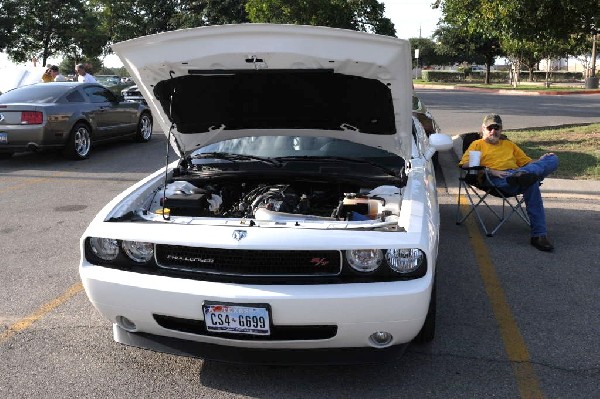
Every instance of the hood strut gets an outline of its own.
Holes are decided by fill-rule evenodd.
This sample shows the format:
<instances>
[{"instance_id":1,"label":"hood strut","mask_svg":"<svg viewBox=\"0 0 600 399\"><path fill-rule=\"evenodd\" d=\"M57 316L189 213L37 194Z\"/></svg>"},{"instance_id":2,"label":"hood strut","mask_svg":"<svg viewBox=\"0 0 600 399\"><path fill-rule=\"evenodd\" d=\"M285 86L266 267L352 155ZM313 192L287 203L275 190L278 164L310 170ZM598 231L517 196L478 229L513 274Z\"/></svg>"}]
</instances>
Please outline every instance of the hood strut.
<instances>
[{"instance_id":1,"label":"hood strut","mask_svg":"<svg viewBox=\"0 0 600 399\"><path fill-rule=\"evenodd\" d=\"M163 190L162 205L162 214L163 220L170 220L170 212L165 216L165 207L166 191L168 180L169 151L170 149L171 136L172 132L176 125L172 122L169 130L166 143L165 164L165 177ZM175 88L173 88L173 92L171 94L171 99L170 103L172 108L173 95L175 94ZM173 71L170 71L170 76L173 80ZM170 108L169 113L171 114L172 110Z\"/></svg>"},{"instance_id":2,"label":"hood strut","mask_svg":"<svg viewBox=\"0 0 600 399\"><path fill-rule=\"evenodd\" d=\"M163 195L162 206L163 204L162 212L163 220L170 220L170 212L165 216L165 205L166 191L168 180L169 153L170 145L171 133L175 126L176 125L172 123L168 133L166 144L165 165L165 177L163 191Z\"/></svg>"}]
</instances>

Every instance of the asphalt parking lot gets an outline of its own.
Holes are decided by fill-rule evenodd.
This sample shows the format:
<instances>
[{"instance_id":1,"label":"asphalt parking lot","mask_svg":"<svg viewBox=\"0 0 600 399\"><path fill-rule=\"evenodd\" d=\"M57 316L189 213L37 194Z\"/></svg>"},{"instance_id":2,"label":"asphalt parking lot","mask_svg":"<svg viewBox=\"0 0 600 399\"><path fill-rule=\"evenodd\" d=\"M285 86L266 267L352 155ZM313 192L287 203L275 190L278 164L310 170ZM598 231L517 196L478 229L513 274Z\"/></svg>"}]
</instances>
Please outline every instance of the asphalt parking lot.
<instances>
[{"instance_id":1,"label":"asphalt parking lot","mask_svg":"<svg viewBox=\"0 0 600 399\"><path fill-rule=\"evenodd\" d=\"M402 358L393 363L355 367L246 367L165 355L113 343L110 325L97 314L82 290L77 272L79 237L97 211L122 190L160 167L165 161L166 139L157 131L151 142L143 145L126 142L99 147L86 162L66 161L56 154L24 154L0 162L0 217L1 287L0 298L0 398L47 397L98 397L107 398L164 396L233 398L318 397L426 397L430 398L499 397L591 398L597 396L600 344L597 333L600 311L598 260L594 244L599 234L600 205L595 198L544 193L551 236L556 246L555 253L541 253L529 245L527 227L515 220L507 224L496 237L486 238L474 225L455 225L456 197L450 173L454 167L450 152L440 157L450 163L438 182L442 226L439 253L437 335L432 345L411 345Z\"/></svg>"}]
</instances>

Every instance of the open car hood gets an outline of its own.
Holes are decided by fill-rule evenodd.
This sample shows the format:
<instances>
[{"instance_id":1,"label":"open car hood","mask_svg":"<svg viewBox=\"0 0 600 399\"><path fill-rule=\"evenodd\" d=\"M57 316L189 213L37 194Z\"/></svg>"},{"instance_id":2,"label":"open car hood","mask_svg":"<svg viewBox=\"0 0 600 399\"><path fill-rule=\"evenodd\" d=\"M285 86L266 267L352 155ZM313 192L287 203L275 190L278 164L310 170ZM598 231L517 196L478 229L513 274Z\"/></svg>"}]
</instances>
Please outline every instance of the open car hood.
<instances>
[{"instance_id":1,"label":"open car hood","mask_svg":"<svg viewBox=\"0 0 600 399\"><path fill-rule=\"evenodd\" d=\"M324 136L347 140L387 150L410 159L412 126L411 111L412 94L410 45L407 41L390 37L332 28L293 25L243 24L204 27L161 33L114 44L113 49L138 85L153 112L155 120L166 134L172 129L172 143L180 155L186 155L200 147L223 140L254 135Z\"/></svg>"}]
</instances>

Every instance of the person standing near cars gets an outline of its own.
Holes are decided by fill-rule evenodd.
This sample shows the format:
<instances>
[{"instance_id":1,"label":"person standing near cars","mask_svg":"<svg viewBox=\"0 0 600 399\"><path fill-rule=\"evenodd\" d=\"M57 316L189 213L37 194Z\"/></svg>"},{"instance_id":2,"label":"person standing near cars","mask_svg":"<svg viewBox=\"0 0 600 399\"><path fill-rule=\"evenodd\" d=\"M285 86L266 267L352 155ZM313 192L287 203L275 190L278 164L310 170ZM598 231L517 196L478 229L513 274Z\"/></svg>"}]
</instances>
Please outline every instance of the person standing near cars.
<instances>
[{"instance_id":1,"label":"person standing near cars","mask_svg":"<svg viewBox=\"0 0 600 399\"><path fill-rule=\"evenodd\" d=\"M95 83L97 82L93 75L89 74L86 70L83 64L77 64L75 68L75 70L78 76L78 82L91 83Z\"/></svg>"},{"instance_id":2,"label":"person standing near cars","mask_svg":"<svg viewBox=\"0 0 600 399\"><path fill-rule=\"evenodd\" d=\"M55 65L53 65L50 67L50 71L52 75L53 79L53 81L58 82L64 82L68 80L61 74L60 75L59 67Z\"/></svg>"},{"instance_id":3,"label":"person standing near cars","mask_svg":"<svg viewBox=\"0 0 600 399\"><path fill-rule=\"evenodd\" d=\"M45 83L53 81L53 78L51 70L52 66L53 65L50 64L46 65L46 69L43 75L42 76L41 81Z\"/></svg>"}]
</instances>

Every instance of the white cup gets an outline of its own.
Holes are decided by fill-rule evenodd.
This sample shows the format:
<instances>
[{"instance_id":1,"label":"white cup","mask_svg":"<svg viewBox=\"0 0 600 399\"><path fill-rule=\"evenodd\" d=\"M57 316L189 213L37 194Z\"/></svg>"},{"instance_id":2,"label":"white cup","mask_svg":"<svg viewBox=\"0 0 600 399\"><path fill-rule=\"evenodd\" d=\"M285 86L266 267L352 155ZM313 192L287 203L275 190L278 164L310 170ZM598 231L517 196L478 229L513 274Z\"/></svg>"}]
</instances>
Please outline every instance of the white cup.
<instances>
[{"instance_id":1,"label":"white cup","mask_svg":"<svg viewBox=\"0 0 600 399\"><path fill-rule=\"evenodd\" d=\"M471 150L470 152L469 150L469 167L481 166L480 165L481 155L481 151L475 151Z\"/></svg>"}]
</instances>

